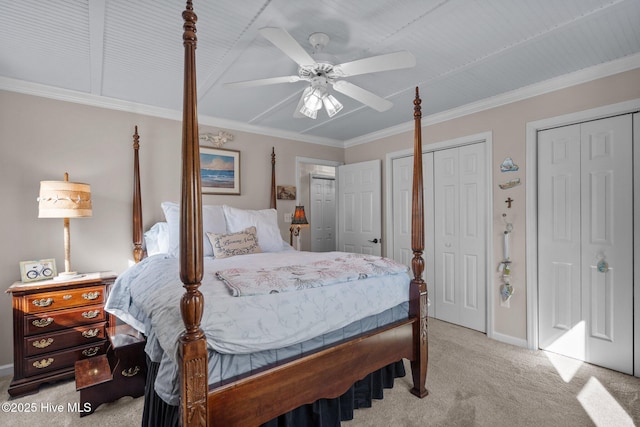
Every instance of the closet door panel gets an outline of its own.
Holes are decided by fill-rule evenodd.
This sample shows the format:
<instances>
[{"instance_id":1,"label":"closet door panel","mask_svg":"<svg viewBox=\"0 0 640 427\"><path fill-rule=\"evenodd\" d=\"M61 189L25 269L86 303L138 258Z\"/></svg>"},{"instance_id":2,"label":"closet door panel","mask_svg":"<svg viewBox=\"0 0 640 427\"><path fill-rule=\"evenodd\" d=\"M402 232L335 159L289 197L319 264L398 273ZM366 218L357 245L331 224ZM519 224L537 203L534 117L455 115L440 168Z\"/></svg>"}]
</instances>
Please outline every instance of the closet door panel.
<instances>
[{"instance_id":1,"label":"closet door panel","mask_svg":"<svg viewBox=\"0 0 640 427\"><path fill-rule=\"evenodd\" d=\"M633 363L633 212L632 116L624 115L581 124L582 154L581 158L582 178L581 196L583 221L582 232L582 247L583 313L586 323L587 361L632 375Z\"/></svg>"},{"instance_id":2,"label":"closet door panel","mask_svg":"<svg viewBox=\"0 0 640 427\"><path fill-rule=\"evenodd\" d=\"M538 223L539 234L538 249L539 307L539 347L575 358L583 359L585 355L584 326L582 322L581 303L580 256L581 252L580 177L580 125L575 125L540 132L538 138Z\"/></svg>"},{"instance_id":3,"label":"closet door panel","mask_svg":"<svg viewBox=\"0 0 640 427\"><path fill-rule=\"evenodd\" d=\"M474 144L434 152L435 236L435 251L437 262L435 268L435 314L436 318L484 332L486 328L486 292L485 279L486 275L485 230L485 199L484 146L480 144Z\"/></svg>"}]
</instances>

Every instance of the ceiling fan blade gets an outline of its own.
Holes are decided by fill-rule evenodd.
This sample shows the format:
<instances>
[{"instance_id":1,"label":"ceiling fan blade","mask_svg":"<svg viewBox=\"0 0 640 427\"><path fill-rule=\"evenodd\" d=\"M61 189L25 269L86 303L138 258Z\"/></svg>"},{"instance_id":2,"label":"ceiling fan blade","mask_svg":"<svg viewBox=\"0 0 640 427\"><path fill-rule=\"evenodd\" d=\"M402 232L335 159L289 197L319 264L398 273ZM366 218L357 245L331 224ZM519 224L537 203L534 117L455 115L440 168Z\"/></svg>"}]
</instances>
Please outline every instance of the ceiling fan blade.
<instances>
[{"instance_id":1,"label":"ceiling fan blade","mask_svg":"<svg viewBox=\"0 0 640 427\"><path fill-rule=\"evenodd\" d=\"M242 81L225 83L225 86L229 87L240 88L246 88L260 86L275 84L284 83L291 83L296 82L302 79L298 76L280 76L282 77L277 77L262 79Z\"/></svg>"},{"instance_id":2,"label":"ceiling fan blade","mask_svg":"<svg viewBox=\"0 0 640 427\"><path fill-rule=\"evenodd\" d=\"M401 51L393 53L380 55L336 65L333 69L336 74L344 77L377 72L414 67L416 64L416 60L413 54L407 51Z\"/></svg>"},{"instance_id":3,"label":"ceiling fan blade","mask_svg":"<svg viewBox=\"0 0 640 427\"><path fill-rule=\"evenodd\" d=\"M282 51L300 66L308 66L312 65L316 62L305 49L285 30L281 28L270 27L266 27L259 30L260 33L268 40Z\"/></svg>"},{"instance_id":4,"label":"ceiling fan blade","mask_svg":"<svg viewBox=\"0 0 640 427\"><path fill-rule=\"evenodd\" d=\"M393 103L360 87L346 81L342 80L333 83L333 87L336 91L348 96L380 112L386 111L392 107Z\"/></svg>"}]
</instances>

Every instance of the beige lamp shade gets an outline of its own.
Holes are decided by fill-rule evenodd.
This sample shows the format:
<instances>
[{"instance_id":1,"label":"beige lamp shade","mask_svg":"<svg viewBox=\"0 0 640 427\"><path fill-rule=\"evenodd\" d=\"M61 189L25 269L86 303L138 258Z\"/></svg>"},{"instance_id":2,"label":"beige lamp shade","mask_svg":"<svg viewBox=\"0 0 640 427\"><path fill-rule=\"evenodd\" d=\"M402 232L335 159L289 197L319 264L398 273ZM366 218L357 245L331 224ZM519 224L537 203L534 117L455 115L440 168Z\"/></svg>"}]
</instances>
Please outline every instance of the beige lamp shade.
<instances>
[{"instance_id":1,"label":"beige lamp shade","mask_svg":"<svg viewBox=\"0 0 640 427\"><path fill-rule=\"evenodd\" d=\"M41 181L40 185L39 202L39 218L66 218L91 217L92 213L91 192L89 184L71 182L67 181ZM65 173L65 178L69 177Z\"/></svg>"},{"instance_id":2,"label":"beige lamp shade","mask_svg":"<svg viewBox=\"0 0 640 427\"><path fill-rule=\"evenodd\" d=\"M38 199L39 205L39 218L63 218L64 224L64 241L65 263L65 271L55 278L62 279L75 277L78 273L71 271L70 254L70 218L92 217L92 209L90 185L82 183L69 182L68 177L68 173L64 173L64 181L41 181L40 186L40 191Z\"/></svg>"}]
</instances>

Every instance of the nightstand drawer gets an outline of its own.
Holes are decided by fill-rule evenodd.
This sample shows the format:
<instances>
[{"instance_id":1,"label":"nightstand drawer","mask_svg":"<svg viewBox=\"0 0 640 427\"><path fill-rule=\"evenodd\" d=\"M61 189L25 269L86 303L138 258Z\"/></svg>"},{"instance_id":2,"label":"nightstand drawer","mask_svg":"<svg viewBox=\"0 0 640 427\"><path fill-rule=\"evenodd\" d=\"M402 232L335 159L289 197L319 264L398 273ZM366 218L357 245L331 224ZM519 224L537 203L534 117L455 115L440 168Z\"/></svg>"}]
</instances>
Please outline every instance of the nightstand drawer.
<instances>
[{"instance_id":1,"label":"nightstand drawer","mask_svg":"<svg viewBox=\"0 0 640 427\"><path fill-rule=\"evenodd\" d=\"M55 310L64 308L73 307L91 304L100 304L104 302L105 290L105 286L90 287L60 291L45 292L26 296L25 313L37 313Z\"/></svg>"},{"instance_id":2,"label":"nightstand drawer","mask_svg":"<svg viewBox=\"0 0 640 427\"><path fill-rule=\"evenodd\" d=\"M73 309L27 316L25 318L25 335L41 334L79 325L101 322L105 320L106 316L104 311L103 304Z\"/></svg>"},{"instance_id":3,"label":"nightstand drawer","mask_svg":"<svg viewBox=\"0 0 640 427\"><path fill-rule=\"evenodd\" d=\"M33 357L26 359L26 374L30 376L61 369L74 365L77 360L95 356L100 354L104 354L106 350L107 341L102 341L81 347L77 347L69 350L61 351Z\"/></svg>"},{"instance_id":4,"label":"nightstand drawer","mask_svg":"<svg viewBox=\"0 0 640 427\"><path fill-rule=\"evenodd\" d=\"M52 352L106 339L105 329L106 323L103 322L80 327L76 327L70 330L35 336L25 339L25 355L30 356Z\"/></svg>"},{"instance_id":5,"label":"nightstand drawer","mask_svg":"<svg viewBox=\"0 0 640 427\"><path fill-rule=\"evenodd\" d=\"M117 276L112 272L97 272L83 274L63 280L45 280L25 283L21 282L14 282L7 291L12 295L14 372L13 378L7 390L10 396L14 397L36 392L41 384L74 376L76 360L105 353L110 344L106 329L110 322L115 323L115 317L104 311L104 306L108 298L110 289Z\"/></svg>"}]
</instances>

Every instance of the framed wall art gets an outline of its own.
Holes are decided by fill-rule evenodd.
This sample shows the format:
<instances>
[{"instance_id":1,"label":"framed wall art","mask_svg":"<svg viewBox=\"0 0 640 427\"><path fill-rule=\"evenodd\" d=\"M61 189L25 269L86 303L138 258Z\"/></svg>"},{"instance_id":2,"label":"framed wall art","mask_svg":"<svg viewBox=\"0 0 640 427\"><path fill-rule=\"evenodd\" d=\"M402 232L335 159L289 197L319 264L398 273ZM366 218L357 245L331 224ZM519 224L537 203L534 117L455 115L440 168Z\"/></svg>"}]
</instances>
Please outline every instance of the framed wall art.
<instances>
[{"instance_id":1,"label":"framed wall art","mask_svg":"<svg viewBox=\"0 0 640 427\"><path fill-rule=\"evenodd\" d=\"M200 167L202 194L240 195L240 151L200 146Z\"/></svg>"},{"instance_id":2,"label":"framed wall art","mask_svg":"<svg viewBox=\"0 0 640 427\"><path fill-rule=\"evenodd\" d=\"M20 270L22 282L31 282L43 280L53 279L57 274L55 259L42 259L44 260L28 261L24 261L20 262Z\"/></svg>"},{"instance_id":3,"label":"framed wall art","mask_svg":"<svg viewBox=\"0 0 640 427\"><path fill-rule=\"evenodd\" d=\"M296 188L297 187L288 185L282 186L278 185L280 186L277 186L277 199L286 200L295 200L296 198Z\"/></svg>"}]
</instances>

